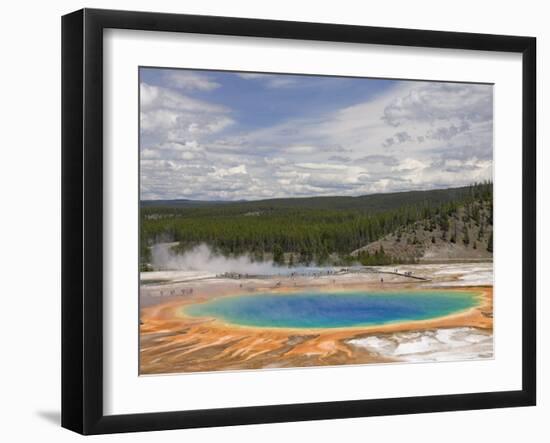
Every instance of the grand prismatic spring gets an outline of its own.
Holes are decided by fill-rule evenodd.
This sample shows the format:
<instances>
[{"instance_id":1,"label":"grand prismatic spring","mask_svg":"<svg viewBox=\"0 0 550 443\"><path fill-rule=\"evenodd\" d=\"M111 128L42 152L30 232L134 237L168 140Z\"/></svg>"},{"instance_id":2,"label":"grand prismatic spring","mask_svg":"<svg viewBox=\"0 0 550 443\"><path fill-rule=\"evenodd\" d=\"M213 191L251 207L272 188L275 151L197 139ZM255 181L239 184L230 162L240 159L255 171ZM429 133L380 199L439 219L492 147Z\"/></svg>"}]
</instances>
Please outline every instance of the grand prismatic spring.
<instances>
[{"instance_id":1,"label":"grand prismatic spring","mask_svg":"<svg viewBox=\"0 0 550 443\"><path fill-rule=\"evenodd\" d=\"M198 317L211 317L231 324L256 327L301 328L338 328L381 325L406 321L425 320L444 316L470 308L477 304L478 295L474 292L438 290L438 291L360 292L323 293L305 292L282 294L272 293L216 298L205 303L192 305L183 310L185 314Z\"/></svg>"}]
</instances>

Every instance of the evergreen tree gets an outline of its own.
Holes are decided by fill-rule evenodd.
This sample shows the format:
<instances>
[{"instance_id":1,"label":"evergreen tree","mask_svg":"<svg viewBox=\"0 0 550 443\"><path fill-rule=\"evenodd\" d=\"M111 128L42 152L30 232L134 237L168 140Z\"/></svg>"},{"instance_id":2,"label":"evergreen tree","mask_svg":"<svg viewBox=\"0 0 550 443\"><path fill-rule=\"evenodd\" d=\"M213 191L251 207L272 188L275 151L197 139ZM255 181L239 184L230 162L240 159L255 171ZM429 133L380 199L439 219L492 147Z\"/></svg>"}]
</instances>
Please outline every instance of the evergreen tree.
<instances>
[{"instance_id":1,"label":"evergreen tree","mask_svg":"<svg viewBox=\"0 0 550 443\"><path fill-rule=\"evenodd\" d=\"M273 248L273 262L278 265L280 265L284 264L284 254L282 248L277 244L275 244Z\"/></svg>"},{"instance_id":2,"label":"evergreen tree","mask_svg":"<svg viewBox=\"0 0 550 443\"><path fill-rule=\"evenodd\" d=\"M256 251L255 249L253 256L253 260L257 262L262 262L264 259L264 254L262 250L258 249Z\"/></svg>"},{"instance_id":3,"label":"evergreen tree","mask_svg":"<svg viewBox=\"0 0 550 443\"><path fill-rule=\"evenodd\" d=\"M306 246L302 246L300 250L299 261L301 263L307 266L310 264L312 255L308 248Z\"/></svg>"},{"instance_id":4,"label":"evergreen tree","mask_svg":"<svg viewBox=\"0 0 550 443\"><path fill-rule=\"evenodd\" d=\"M295 254L291 253L289 258L288 267L290 268L294 266L294 255Z\"/></svg>"},{"instance_id":5,"label":"evergreen tree","mask_svg":"<svg viewBox=\"0 0 550 443\"><path fill-rule=\"evenodd\" d=\"M323 244L320 249L320 251L317 260L319 265L322 265L326 263L327 262L329 258L329 253L325 243Z\"/></svg>"}]
</instances>

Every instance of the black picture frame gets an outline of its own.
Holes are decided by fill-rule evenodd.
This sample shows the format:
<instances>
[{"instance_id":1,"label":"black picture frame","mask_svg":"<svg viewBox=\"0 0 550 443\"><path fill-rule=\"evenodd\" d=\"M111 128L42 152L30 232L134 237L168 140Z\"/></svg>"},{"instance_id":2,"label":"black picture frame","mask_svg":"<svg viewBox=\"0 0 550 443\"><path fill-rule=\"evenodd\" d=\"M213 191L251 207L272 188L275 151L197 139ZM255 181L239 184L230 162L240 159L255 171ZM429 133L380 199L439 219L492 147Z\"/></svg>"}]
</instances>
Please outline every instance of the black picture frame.
<instances>
[{"instance_id":1,"label":"black picture frame","mask_svg":"<svg viewBox=\"0 0 550 443\"><path fill-rule=\"evenodd\" d=\"M536 405L536 38L526 37L416 30L207 16L83 9L64 16L62 20L62 426L82 434L94 434L297 421L525 406ZM298 404L290 404L106 416L103 411L103 297L102 293L103 241L103 110L103 31L108 28L307 40L508 52L522 54L523 77L522 117L523 199L522 264L522 390L476 393Z\"/></svg>"}]
</instances>

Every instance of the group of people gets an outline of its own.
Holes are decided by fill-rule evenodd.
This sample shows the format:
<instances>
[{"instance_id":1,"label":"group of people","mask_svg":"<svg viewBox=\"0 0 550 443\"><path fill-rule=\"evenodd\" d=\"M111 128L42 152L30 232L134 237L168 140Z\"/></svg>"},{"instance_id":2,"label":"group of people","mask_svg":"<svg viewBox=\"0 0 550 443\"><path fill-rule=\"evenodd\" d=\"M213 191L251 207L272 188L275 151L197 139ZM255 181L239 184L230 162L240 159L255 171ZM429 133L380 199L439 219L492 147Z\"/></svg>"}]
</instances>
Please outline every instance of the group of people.
<instances>
[{"instance_id":1,"label":"group of people","mask_svg":"<svg viewBox=\"0 0 550 443\"><path fill-rule=\"evenodd\" d=\"M171 289L168 291L160 290L158 295L162 297L163 296L167 295L171 296L182 295L192 295L193 293L193 288L183 288L178 291L175 289ZM156 294L151 294L154 295Z\"/></svg>"}]
</instances>

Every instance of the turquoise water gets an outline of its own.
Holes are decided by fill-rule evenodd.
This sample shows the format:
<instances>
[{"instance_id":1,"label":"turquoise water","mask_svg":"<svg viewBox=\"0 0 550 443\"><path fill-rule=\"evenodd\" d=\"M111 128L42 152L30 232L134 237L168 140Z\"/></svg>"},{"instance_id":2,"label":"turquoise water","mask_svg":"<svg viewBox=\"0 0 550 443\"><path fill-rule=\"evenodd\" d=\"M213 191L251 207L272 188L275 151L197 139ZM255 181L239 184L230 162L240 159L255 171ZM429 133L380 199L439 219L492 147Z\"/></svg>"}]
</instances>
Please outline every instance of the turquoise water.
<instances>
[{"instance_id":1,"label":"turquoise water","mask_svg":"<svg viewBox=\"0 0 550 443\"><path fill-rule=\"evenodd\" d=\"M477 292L438 290L436 291L356 292L322 293L316 292L306 292L282 294L270 293L221 297L208 302L189 306L183 309L185 314L198 317L213 317L236 325L260 327L303 328L330 328L379 325L414 320L424 320L443 316L467 309L477 304Z\"/></svg>"}]
</instances>

